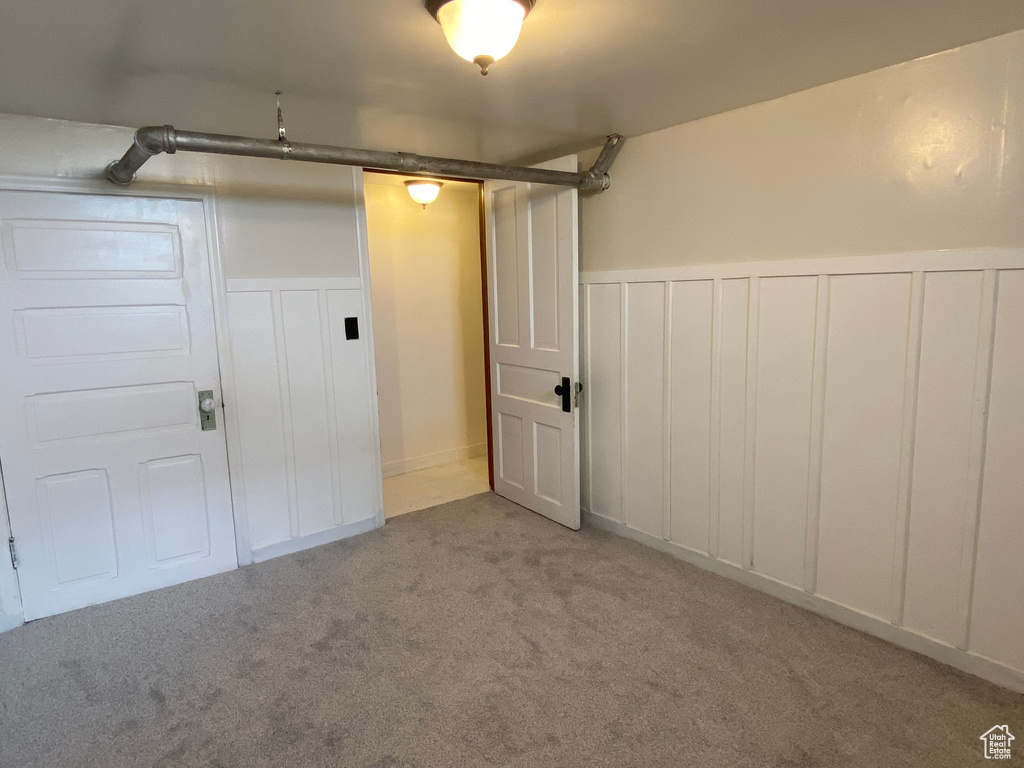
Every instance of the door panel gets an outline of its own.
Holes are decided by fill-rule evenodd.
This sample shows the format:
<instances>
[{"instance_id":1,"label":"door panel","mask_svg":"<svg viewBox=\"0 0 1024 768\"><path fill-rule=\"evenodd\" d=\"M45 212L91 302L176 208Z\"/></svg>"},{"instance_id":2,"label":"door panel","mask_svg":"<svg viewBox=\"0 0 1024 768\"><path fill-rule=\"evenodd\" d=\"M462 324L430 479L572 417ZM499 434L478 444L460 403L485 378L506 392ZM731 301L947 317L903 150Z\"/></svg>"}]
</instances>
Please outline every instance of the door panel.
<instances>
[{"instance_id":1,"label":"door panel","mask_svg":"<svg viewBox=\"0 0 1024 768\"><path fill-rule=\"evenodd\" d=\"M117 574L117 562L113 523L113 511L108 476L106 470L89 470L48 476L36 480L36 486L39 516L48 535L48 548L53 567L52 579L56 589L98 578L115 578Z\"/></svg>"},{"instance_id":2,"label":"door panel","mask_svg":"<svg viewBox=\"0 0 1024 768\"><path fill-rule=\"evenodd\" d=\"M183 560L204 557L209 554L208 511L205 496L205 478L201 455L190 455L151 460L138 465L143 515L150 567L162 567L175 564Z\"/></svg>"},{"instance_id":3,"label":"door panel","mask_svg":"<svg viewBox=\"0 0 1024 768\"><path fill-rule=\"evenodd\" d=\"M222 417L216 430L199 430L198 391L212 389L219 404L220 392L204 208L201 202L138 197L36 192L1 192L0 201L0 387L0 452L11 524L19 556L18 573L26 619L33 619L227 570L237 566Z\"/></svg>"},{"instance_id":4,"label":"door panel","mask_svg":"<svg viewBox=\"0 0 1024 768\"><path fill-rule=\"evenodd\" d=\"M578 231L577 190L569 188L499 181L484 184L487 227L491 367L495 492L572 529L579 529L579 427L575 405L578 376ZM576 170L576 157L568 157L543 166L560 170ZM571 389L568 412L563 411L563 398L555 391L566 380Z\"/></svg>"}]
</instances>

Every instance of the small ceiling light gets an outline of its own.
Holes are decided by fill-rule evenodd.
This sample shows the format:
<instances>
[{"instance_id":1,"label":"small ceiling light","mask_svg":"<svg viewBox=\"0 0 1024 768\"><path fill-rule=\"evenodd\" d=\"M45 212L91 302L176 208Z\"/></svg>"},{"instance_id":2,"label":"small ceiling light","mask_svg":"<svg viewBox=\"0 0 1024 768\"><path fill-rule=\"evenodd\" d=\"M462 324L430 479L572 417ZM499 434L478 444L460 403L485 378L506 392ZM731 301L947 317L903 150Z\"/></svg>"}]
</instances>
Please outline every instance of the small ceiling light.
<instances>
[{"instance_id":1,"label":"small ceiling light","mask_svg":"<svg viewBox=\"0 0 1024 768\"><path fill-rule=\"evenodd\" d=\"M483 75L487 75L489 66L509 53L518 41L524 20L535 5L536 0L425 0L426 8L440 24L450 46L461 57L480 66Z\"/></svg>"},{"instance_id":2,"label":"small ceiling light","mask_svg":"<svg viewBox=\"0 0 1024 768\"><path fill-rule=\"evenodd\" d=\"M443 184L437 181L424 179L413 179L405 182L405 185L412 199L417 203L422 205L424 209L431 203L436 200Z\"/></svg>"}]
</instances>

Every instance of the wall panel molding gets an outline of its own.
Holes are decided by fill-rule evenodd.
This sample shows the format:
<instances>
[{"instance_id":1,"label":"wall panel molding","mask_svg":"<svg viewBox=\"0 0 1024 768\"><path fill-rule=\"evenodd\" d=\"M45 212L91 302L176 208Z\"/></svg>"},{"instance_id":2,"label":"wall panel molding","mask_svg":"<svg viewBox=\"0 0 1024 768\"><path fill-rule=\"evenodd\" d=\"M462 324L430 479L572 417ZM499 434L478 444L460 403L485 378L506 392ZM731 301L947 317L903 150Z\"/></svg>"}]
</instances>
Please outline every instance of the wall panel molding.
<instances>
[{"instance_id":1,"label":"wall panel molding","mask_svg":"<svg viewBox=\"0 0 1024 768\"><path fill-rule=\"evenodd\" d=\"M906 585L912 480L918 401L925 281L924 272L917 271L912 274L908 329L905 353L905 367L897 508L895 521L890 593L890 617L893 624L901 625L903 621L905 589Z\"/></svg>"},{"instance_id":2,"label":"wall panel molding","mask_svg":"<svg viewBox=\"0 0 1024 768\"><path fill-rule=\"evenodd\" d=\"M839 275L929 272L945 272L971 270L995 270L1018 269L1024 267L1024 248L993 248L985 249L935 251L864 256L846 256L768 261L735 262L716 264L698 264L661 268L597 271L582 271L579 280L584 284L653 282L795 276Z\"/></svg>"},{"instance_id":3,"label":"wall panel molding","mask_svg":"<svg viewBox=\"0 0 1024 768\"><path fill-rule=\"evenodd\" d=\"M993 368L1009 383L1017 350L1007 331L997 345L995 328L1024 327L1022 301L997 302L997 288L1011 278L1016 293L1024 282L1024 249L993 249L582 273L586 385L596 382L599 396L583 400L588 440L583 458L591 519L701 565L981 676L1024 692L1024 666L1007 638L1024 636L1023 612L994 613L998 569L1024 558L1024 541L979 544L979 531L1020 522L1006 517L1009 474L985 476ZM998 431L1000 467L1015 459L1024 467L1024 452L1006 425ZM985 628L977 649L971 627ZM975 603L985 605L983 620L976 616Z\"/></svg>"},{"instance_id":4,"label":"wall panel molding","mask_svg":"<svg viewBox=\"0 0 1024 768\"><path fill-rule=\"evenodd\" d=\"M229 404L238 424L240 459L232 478L234 495L243 498L253 556L257 561L358 533L383 521L379 488L380 464L376 445L367 320L363 307L363 290L359 279L256 278L227 280L227 289L236 403ZM345 317L357 317L360 330L359 339L346 339Z\"/></svg>"}]
</instances>

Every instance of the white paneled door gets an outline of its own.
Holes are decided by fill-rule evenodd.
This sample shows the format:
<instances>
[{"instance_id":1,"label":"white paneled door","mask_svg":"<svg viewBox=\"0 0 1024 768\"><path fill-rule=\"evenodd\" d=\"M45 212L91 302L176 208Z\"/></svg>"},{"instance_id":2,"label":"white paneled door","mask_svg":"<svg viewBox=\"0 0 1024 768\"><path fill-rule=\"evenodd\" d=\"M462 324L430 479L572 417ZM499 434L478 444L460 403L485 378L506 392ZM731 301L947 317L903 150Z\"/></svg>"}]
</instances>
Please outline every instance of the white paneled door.
<instances>
[{"instance_id":1,"label":"white paneled door","mask_svg":"<svg viewBox=\"0 0 1024 768\"><path fill-rule=\"evenodd\" d=\"M494 479L496 493L575 530L580 527L579 482L579 426L576 407L578 375L578 224L577 191L573 188L499 181L485 183L489 293L488 300ZM546 164L546 168L575 171L578 163L574 155Z\"/></svg>"},{"instance_id":2,"label":"white paneled door","mask_svg":"<svg viewBox=\"0 0 1024 768\"><path fill-rule=\"evenodd\" d=\"M25 618L29 620L231 569L237 565L222 416L205 213L202 201L43 192L0 192L0 424L0 456L16 552ZM201 429L199 393L212 392L215 429Z\"/></svg>"}]
</instances>

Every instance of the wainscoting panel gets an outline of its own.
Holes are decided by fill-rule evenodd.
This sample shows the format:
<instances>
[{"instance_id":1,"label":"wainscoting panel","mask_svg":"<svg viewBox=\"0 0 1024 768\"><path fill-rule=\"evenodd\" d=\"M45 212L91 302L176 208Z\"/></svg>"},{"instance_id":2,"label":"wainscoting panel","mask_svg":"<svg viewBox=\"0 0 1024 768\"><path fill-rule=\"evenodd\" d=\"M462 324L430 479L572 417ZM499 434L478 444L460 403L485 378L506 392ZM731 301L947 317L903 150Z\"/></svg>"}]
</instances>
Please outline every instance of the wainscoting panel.
<instances>
[{"instance_id":1,"label":"wainscoting panel","mask_svg":"<svg viewBox=\"0 0 1024 768\"><path fill-rule=\"evenodd\" d=\"M965 514L973 520L978 491L969 489L970 438L982 303L983 273L976 271L925 274L925 285L914 441L913 472L909 511L910 536L907 543L907 568L903 610L903 625L931 638L955 645L963 641L964 626L958 627L957 603L948 597L959 592L959 566L963 547Z\"/></svg>"},{"instance_id":2,"label":"wainscoting panel","mask_svg":"<svg viewBox=\"0 0 1024 768\"><path fill-rule=\"evenodd\" d=\"M586 304L581 304L581 314L589 331L584 345L584 360L586 383L582 401L586 406L583 417L587 422L587 434L592 450L588 451L584 471L588 483L587 496L590 500L589 508L609 519L622 520L623 399L622 328L622 292L618 284L587 287ZM591 421L592 414L599 414L598 418Z\"/></svg>"},{"instance_id":3,"label":"wainscoting panel","mask_svg":"<svg viewBox=\"0 0 1024 768\"><path fill-rule=\"evenodd\" d=\"M231 412L236 413L241 456L233 476L233 491L246 516L255 561L313 546L371 528L382 516L380 497L380 467L373 437L370 373L362 290L358 279L284 279L228 279L228 307L237 402ZM360 337L347 339L345 318L356 317Z\"/></svg>"},{"instance_id":4,"label":"wainscoting panel","mask_svg":"<svg viewBox=\"0 0 1024 768\"><path fill-rule=\"evenodd\" d=\"M975 545L975 574L969 612L971 622L968 647L982 655L1019 669L1024 669L1024 489L1024 327L1024 271L999 273L996 294L995 330L989 384L987 439L980 459L983 476L979 508L977 495L969 497L968 533L964 536L968 546ZM991 305L983 306L983 320L990 319ZM976 471L969 474L972 492L978 479ZM984 403L984 395L979 393L975 400ZM975 411L982 419L984 410Z\"/></svg>"},{"instance_id":5,"label":"wainscoting panel","mask_svg":"<svg viewBox=\"0 0 1024 768\"><path fill-rule=\"evenodd\" d=\"M910 274L876 274L833 277L831 283L826 371L818 543L817 593L838 603L878 617L888 616L897 514L910 289Z\"/></svg>"},{"instance_id":6,"label":"wainscoting panel","mask_svg":"<svg viewBox=\"0 0 1024 768\"><path fill-rule=\"evenodd\" d=\"M986 250L718 265L581 274L585 388L584 494L591 519L700 565L1007 686L1024 691L1024 335L1024 250Z\"/></svg>"},{"instance_id":7,"label":"wainscoting panel","mask_svg":"<svg viewBox=\"0 0 1024 768\"><path fill-rule=\"evenodd\" d=\"M670 365L664 367L669 374L666 404L669 410L668 426L670 471L670 540L699 551L709 552L711 508L711 472L709 447L711 440L711 382L714 285L712 281L670 282Z\"/></svg>"},{"instance_id":8,"label":"wainscoting panel","mask_svg":"<svg viewBox=\"0 0 1024 768\"><path fill-rule=\"evenodd\" d=\"M810 426L817 282L815 277L776 277L761 279L758 340L754 481L753 568L759 572L794 586L803 585L810 456Z\"/></svg>"},{"instance_id":9,"label":"wainscoting panel","mask_svg":"<svg viewBox=\"0 0 1024 768\"><path fill-rule=\"evenodd\" d=\"M627 286L625 368L626 375L625 410L625 523L641 529L662 532L664 525L664 428L663 398L665 355L664 345L665 319L664 285L639 283Z\"/></svg>"},{"instance_id":10,"label":"wainscoting panel","mask_svg":"<svg viewBox=\"0 0 1024 768\"><path fill-rule=\"evenodd\" d=\"M714 355L718 360L719 373L717 411L711 413L712 424L718 424L717 461L712 462L712 485L717 488L717 506L713 500L712 521L719 521L711 530L711 554L731 563L745 567L744 546L744 516L747 377L749 279L728 279L721 281L721 309L716 311L716 323L721 326Z\"/></svg>"}]
</instances>

